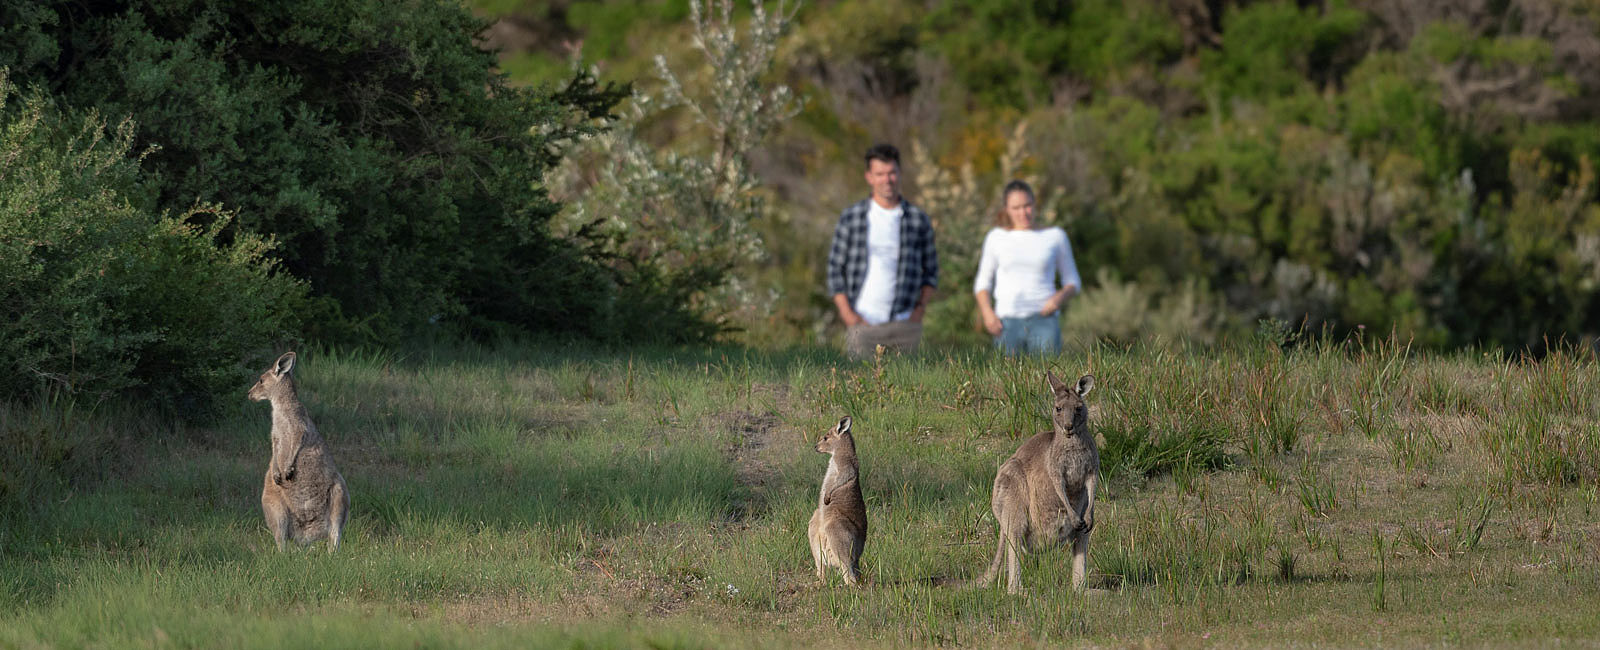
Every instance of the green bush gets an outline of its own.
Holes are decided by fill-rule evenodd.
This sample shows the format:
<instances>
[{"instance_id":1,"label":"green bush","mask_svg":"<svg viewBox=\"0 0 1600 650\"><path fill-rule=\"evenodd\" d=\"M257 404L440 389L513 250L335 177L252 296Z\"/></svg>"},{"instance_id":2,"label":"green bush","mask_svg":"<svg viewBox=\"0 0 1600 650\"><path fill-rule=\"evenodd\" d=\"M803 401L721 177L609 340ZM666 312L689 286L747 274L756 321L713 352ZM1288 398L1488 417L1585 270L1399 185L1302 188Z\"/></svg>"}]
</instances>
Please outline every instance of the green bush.
<instances>
[{"instance_id":1,"label":"green bush","mask_svg":"<svg viewBox=\"0 0 1600 650\"><path fill-rule=\"evenodd\" d=\"M158 215L129 199L129 190L140 185L140 156L130 156L135 138L133 122L124 120L111 129L93 112L79 118L34 93L18 101L0 68L0 187L0 399L29 398L42 389L94 399L125 393L154 399L156 405L195 415L203 413L220 393L240 387L252 356L295 332L304 285L272 269L269 241L244 232L220 239L234 215L211 206L199 206L176 216Z\"/></svg>"},{"instance_id":2,"label":"green bush","mask_svg":"<svg viewBox=\"0 0 1600 650\"><path fill-rule=\"evenodd\" d=\"M1291 3L1265 2L1240 7L1225 14L1225 38L1221 47L1203 54L1204 69L1223 90L1225 98L1240 96L1258 98L1291 95L1312 85L1319 78L1337 78L1349 57L1341 55L1343 49L1351 47L1369 19L1366 13L1346 6L1344 2L1334 2L1325 9L1302 9Z\"/></svg>"},{"instance_id":3,"label":"green bush","mask_svg":"<svg viewBox=\"0 0 1600 650\"><path fill-rule=\"evenodd\" d=\"M254 4L212 0L161 0L110 4L0 0L0 65L10 65L18 85L35 85L70 106L94 106L109 115L129 115L141 126L134 146L159 145L145 160L139 188L170 210L200 201L237 209L236 227L222 232L224 242L236 231L277 238L274 255L294 276L306 280L315 299L308 333L322 339L388 342L445 327L478 328L487 320L510 319L517 329L589 330L581 308L590 300L560 278L526 276L546 267L581 277L597 272L574 248L551 238L543 225L557 209L544 192L543 173L561 157L563 144L601 119L621 94L583 82L560 89L511 87L494 70L495 56L473 43L486 24L457 2L442 0L295 0Z\"/></svg>"},{"instance_id":4,"label":"green bush","mask_svg":"<svg viewBox=\"0 0 1600 650\"><path fill-rule=\"evenodd\" d=\"M739 161L763 177L763 212L739 209L741 228L763 235L764 266L705 254L737 239L682 218L721 218L634 176L621 183L652 203L617 201L614 190L578 194L584 221L558 224L584 246L547 235L542 158L526 166L497 148L517 127L539 126L530 151L572 134L574 100L604 96L596 86L564 97L535 90L513 97L460 35L474 26L457 8L414 0L405 12L379 11L374 0L341 0L326 11L301 0L270 8L238 7L209 0L171 0L110 12L57 2L0 2L0 56L86 106L123 96L117 110L161 117L163 151L152 158L173 182L234 170L226 180L160 190L183 206L197 197L239 207L248 230L281 233L287 267L310 280L327 323L379 340L437 319L478 330L555 329L602 335L647 329L662 340L693 340L725 327L773 330L781 319L797 337L821 335L833 308L821 290L826 238L840 199L861 191L849 158L877 138L924 150L908 167L908 195L937 219L943 285L928 314L926 341L940 345L982 344L968 287L995 192L1014 175L1035 182L1044 213L1068 230L1087 286L1074 334L1117 341L1179 332L1192 341L1247 333L1264 317L1338 337L1391 330L1421 346L1487 345L1540 350L1544 338L1593 339L1600 306L1600 253L1590 163L1600 157L1600 132L1587 108L1600 96L1600 41L1592 13L1570 3L1301 3L1273 0L1234 3L993 0L970 2L810 3L760 82L806 88L822 98ZM586 43L612 70L647 74L658 54L674 68L696 60L684 2L473 0L481 7ZM678 106L637 125L665 178L693 181L694 163L718 148L694 110ZM702 290L732 278L748 296L783 288L774 308L711 315L732 302ZM539 42L515 57L543 56L548 71L557 48ZM290 26L274 41L243 30L258 24ZM1034 125L1017 148L1006 137L1020 122ZM529 113L501 120L508 97ZM66 38L92 28L115 38ZM933 164L952 175L921 179ZM229 106L264 106L247 117ZM190 158L168 164L180 144ZM1535 5L1549 20L1524 19ZM580 112L605 114L603 100Z\"/></svg>"}]
</instances>

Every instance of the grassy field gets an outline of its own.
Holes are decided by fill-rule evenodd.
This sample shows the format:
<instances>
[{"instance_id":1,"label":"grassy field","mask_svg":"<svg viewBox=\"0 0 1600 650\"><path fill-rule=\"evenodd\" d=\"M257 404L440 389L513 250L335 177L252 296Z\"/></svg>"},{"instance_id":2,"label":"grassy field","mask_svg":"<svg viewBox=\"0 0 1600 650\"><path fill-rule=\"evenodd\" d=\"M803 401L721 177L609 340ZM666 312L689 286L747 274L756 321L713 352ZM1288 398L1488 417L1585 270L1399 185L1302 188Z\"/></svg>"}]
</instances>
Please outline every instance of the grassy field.
<instances>
[{"instance_id":1,"label":"grassy field","mask_svg":"<svg viewBox=\"0 0 1600 650\"><path fill-rule=\"evenodd\" d=\"M36 497L0 520L0 647L600 647L1017 645L1214 646L1600 645L1600 368L1589 354L1559 354L1527 364L1484 354L1416 355L1395 344L1312 345L1289 351L1265 344L1220 350L1087 348L1050 360L1005 360L975 350L851 364L829 349L594 352L559 346L421 350L397 354L306 350L299 363L300 390L348 482L353 512L343 549L276 552L258 509L269 450L267 406L244 402L217 426L185 428L63 406L5 407L0 418L13 452L66 458L109 440L125 455L92 480L9 488ZM994 552L995 525L987 503L994 470L1026 436L1044 428L1045 368L1071 378L1092 371L1091 424L1101 439L1104 483L1090 555L1090 593L1069 589L1070 554L1057 549L1024 559L1025 596L934 586L939 579L975 576ZM810 448L817 436L843 414L853 414L871 526L861 590L812 578L804 530L827 459Z\"/></svg>"}]
</instances>

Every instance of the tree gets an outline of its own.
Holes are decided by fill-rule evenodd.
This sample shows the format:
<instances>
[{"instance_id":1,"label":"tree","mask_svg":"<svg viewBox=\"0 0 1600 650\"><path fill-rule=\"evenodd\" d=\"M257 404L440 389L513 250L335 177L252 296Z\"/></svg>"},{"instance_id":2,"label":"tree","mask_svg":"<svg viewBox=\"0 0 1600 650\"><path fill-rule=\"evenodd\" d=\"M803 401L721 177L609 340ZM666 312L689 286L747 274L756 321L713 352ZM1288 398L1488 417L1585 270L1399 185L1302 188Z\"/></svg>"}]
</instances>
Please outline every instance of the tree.
<instances>
[{"instance_id":1,"label":"tree","mask_svg":"<svg viewBox=\"0 0 1600 650\"><path fill-rule=\"evenodd\" d=\"M563 144L598 127L622 93L580 78L563 89L511 87L495 69L495 57L472 42L485 25L456 1L297 0L244 4L219 0L155 0L121 3L0 1L0 65L11 65L18 84L37 88L72 106L94 106L107 115L128 115L140 125L135 151L156 143L136 194L152 205L180 209L197 201L222 204L238 213L236 224L219 233L224 243L242 232L276 236L284 269L309 282L314 300L308 331L321 338L381 342L443 326L475 327L501 318L517 329L585 329L584 309L593 302L581 294L552 296L546 284L502 280L535 264L560 291L571 289L565 278L599 271L578 249L554 241L543 226L558 209L544 191L543 175L563 154Z\"/></svg>"},{"instance_id":2,"label":"tree","mask_svg":"<svg viewBox=\"0 0 1600 650\"><path fill-rule=\"evenodd\" d=\"M753 224L770 215L760 180L750 167L749 154L776 128L799 112L799 101L786 85L769 86L762 80L771 73L778 44L796 11L782 2L770 13L761 2L753 2L748 28L742 36L735 24L732 0L714 3L708 16L699 0L690 0L692 45L711 74L700 86L685 84L660 55L655 59L661 94L635 93L626 115L608 132L591 140L587 155L594 157L595 182L580 183L582 169L569 168L567 193L576 198L565 221L571 229L585 228L611 261L619 292L618 315L624 329L639 337L672 340L705 340L732 326L741 311L747 316L772 299L741 280L741 273L763 258L766 249ZM678 147L656 147L639 133L643 125L676 108L689 116L688 132Z\"/></svg>"}]
</instances>

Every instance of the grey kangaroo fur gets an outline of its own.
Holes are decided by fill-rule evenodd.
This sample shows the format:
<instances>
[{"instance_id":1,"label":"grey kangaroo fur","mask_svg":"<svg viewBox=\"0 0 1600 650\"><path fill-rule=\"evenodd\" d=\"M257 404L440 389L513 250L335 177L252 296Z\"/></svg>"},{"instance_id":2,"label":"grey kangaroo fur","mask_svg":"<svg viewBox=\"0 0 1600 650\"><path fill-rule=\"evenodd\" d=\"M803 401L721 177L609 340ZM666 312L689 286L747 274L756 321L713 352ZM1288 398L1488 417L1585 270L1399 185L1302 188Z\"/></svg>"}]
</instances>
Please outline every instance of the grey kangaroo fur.
<instances>
[{"instance_id":1,"label":"grey kangaroo fur","mask_svg":"<svg viewBox=\"0 0 1600 650\"><path fill-rule=\"evenodd\" d=\"M338 549L349 509L349 499L345 481L337 470L323 440L298 397L292 373L297 355L292 351L284 354L265 371L246 395L253 401L270 401L272 409L271 445L272 455L264 481L261 499L266 521L280 552L290 540L303 545L328 537L330 553Z\"/></svg>"},{"instance_id":2,"label":"grey kangaroo fur","mask_svg":"<svg viewBox=\"0 0 1600 650\"><path fill-rule=\"evenodd\" d=\"M1052 430L1037 434L1025 442L998 470L993 489L992 510L999 524L998 546L989 568L973 583L976 587L993 583L1005 559L1008 593L1021 593L1020 553L1072 542L1072 588L1083 589L1088 542L1094 525L1094 497L1099 467L1098 450L1088 424L1088 410L1083 398L1093 389L1094 376L1085 374L1073 388L1065 385L1051 372L1046 378L1053 395Z\"/></svg>"},{"instance_id":3,"label":"grey kangaroo fur","mask_svg":"<svg viewBox=\"0 0 1600 650\"><path fill-rule=\"evenodd\" d=\"M841 571L847 584L856 586L860 580L859 559L864 547L867 531L866 509L860 486L856 451L851 432L851 418L846 416L818 441L816 451L832 455L820 488L819 504L808 525L808 537L818 580L825 581L825 566L832 566Z\"/></svg>"}]
</instances>

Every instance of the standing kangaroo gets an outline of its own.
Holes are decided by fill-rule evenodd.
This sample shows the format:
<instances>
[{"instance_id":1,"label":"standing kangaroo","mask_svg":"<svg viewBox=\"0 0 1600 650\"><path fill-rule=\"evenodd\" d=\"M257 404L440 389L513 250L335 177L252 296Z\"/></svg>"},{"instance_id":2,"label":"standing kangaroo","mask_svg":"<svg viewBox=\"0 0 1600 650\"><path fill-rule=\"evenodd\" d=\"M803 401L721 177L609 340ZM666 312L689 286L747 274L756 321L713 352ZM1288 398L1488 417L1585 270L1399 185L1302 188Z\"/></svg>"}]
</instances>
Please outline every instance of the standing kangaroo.
<instances>
[{"instance_id":1,"label":"standing kangaroo","mask_svg":"<svg viewBox=\"0 0 1600 650\"><path fill-rule=\"evenodd\" d=\"M262 374L246 395L253 401L270 401L272 408L272 454L264 482L261 500L266 520L280 551L292 540L302 545L327 537L330 552L337 550L348 514L349 500L344 480L335 467L324 442L298 397L292 375L296 355L292 351L284 354Z\"/></svg>"},{"instance_id":2,"label":"standing kangaroo","mask_svg":"<svg viewBox=\"0 0 1600 650\"><path fill-rule=\"evenodd\" d=\"M999 544L991 564L975 585L989 585L997 576L1003 556L1006 561L1008 593L1021 593L1019 554L1073 541L1072 582L1074 589L1083 589L1089 535L1094 525L1094 495L1099 466L1098 451L1088 424L1088 411L1083 399L1094 387L1093 375L1083 375L1074 389L1067 387L1052 372L1046 375L1053 397L1052 430L1032 436L999 468L993 487L992 510L999 523Z\"/></svg>"},{"instance_id":3,"label":"standing kangaroo","mask_svg":"<svg viewBox=\"0 0 1600 650\"><path fill-rule=\"evenodd\" d=\"M859 583L859 559L864 547L867 530L866 510L860 486L856 451L851 432L851 417L845 416L818 441L816 448L817 452L832 454L821 486L819 504L809 523L808 537L818 580L825 580L824 566L832 566L842 571L846 584L855 585Z\"/></svg>"}]
</instances>

